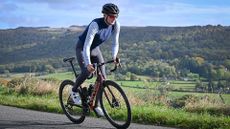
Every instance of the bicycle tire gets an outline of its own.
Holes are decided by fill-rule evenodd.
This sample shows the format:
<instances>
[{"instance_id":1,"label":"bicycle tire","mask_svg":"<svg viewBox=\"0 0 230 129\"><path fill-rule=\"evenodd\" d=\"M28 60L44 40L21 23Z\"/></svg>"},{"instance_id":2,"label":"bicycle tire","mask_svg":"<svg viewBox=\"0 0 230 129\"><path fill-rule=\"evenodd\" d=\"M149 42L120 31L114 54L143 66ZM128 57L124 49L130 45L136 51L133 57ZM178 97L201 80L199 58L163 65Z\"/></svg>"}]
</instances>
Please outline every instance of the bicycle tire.
<instances>
[{"instance_id":1,"label":"bicycle tire","mask_svg":"<svg viewBox=\"0 0 230 129\"><path fill-rule=\"evenodd\" d=\"M61 107L64 113L68 118L70 120L74 123L78 124L82 123L85 119L85 117L82 106L80 107L79 105L79 107L70 102L71 101L70 98L70 92L69 92L72 88L74 86L74 82L70 80L64 80L61 84L59 90L59 99ZM69 85L69 90L68 88ZM65 99L66 98L68 99Z\"/></svg>"},{"instance_id":2,"label":"bicycle tire","mask_svg":"<svg viewBox=\"0 0 230 129\"><path fill-rule=\"evenodd\" d=\"M119 85L113 81L108 80L103 83L103 86L100 92L100 101L101 107L106 118L113 126L119 129L124 129L128 128L131 122L131 107L129 103L128 99L125 93ZM120 106L124 105L125 107L124 109ZM116 114L117 112L121 112L121 114ZM111 90L112 92L109 91ZM112 104L111 102L112 100ZM121 100L118 100L119 99ZM116 110L117 109L119 110Z\"/></svg>"}]
</instances>

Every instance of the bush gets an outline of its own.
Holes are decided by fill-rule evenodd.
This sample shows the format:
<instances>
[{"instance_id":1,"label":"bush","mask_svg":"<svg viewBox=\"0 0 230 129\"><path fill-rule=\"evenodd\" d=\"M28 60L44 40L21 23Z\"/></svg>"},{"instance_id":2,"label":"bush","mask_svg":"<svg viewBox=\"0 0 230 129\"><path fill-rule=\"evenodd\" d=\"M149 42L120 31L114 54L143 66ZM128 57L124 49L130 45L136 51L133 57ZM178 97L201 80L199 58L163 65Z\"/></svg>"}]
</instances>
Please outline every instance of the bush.
<instances>
[{"instance_id":1,"label":"bush","mask_svg":"<svg viewBox=\"0 0 230 129\"><path fill-rule=\"evenodd\" d=\"M126 80L126 76L119 73L117 74L115 74L115 80L120 81Z\"/></svg>"},{"instance_id":2,"label":"bush","mask_svg":"<svg viewBox=\"0 0 230 129\"><path fill-rule=\"evenodd\" d=\"M199 101L198 97L193 95L185 95L181 97L174 100L170 102L170 106L171 106L175 108L182 108L186 106L186 104L191 103L189 104L194 103L198 101Z\"/></svg>"},{"instance_id":3,"label":"bush","mask_svg":"<svg viewBox=\"0 0 230 129\"><path fill-rule=\"evenodd\" d=\"M7 87L11 88L15 88L21 85L23 81L23 78L13 78L12 80L7 83Z\"/></svg>"},{"instance_id":4,"label":"bush","mask_svg":"<svg viewBox=\"0 0 230 129\"><path fill-rule=\"evenodd\" d=\"M2 79L0 77L0 85L7 86L8 80Z\"/></svg>"},{"instance_id":5,"label":"bush","mask_svg":"<svg viewBox=\"0 0 230 129\"><path fill-rule=\"evenodd\" d=\"M133 73L130 75L130 81L134 81L138 79L137 75Z\"/></svg>"},{"instance_id":6,"label":"bush","mask_svg":"<svg viewBox=\"0 0 230 129\"><path fill-rule=\"evenodd\" d=\"M8 82L7 87L11 88L12 89L19 94L27 94L38 95L42 95L49 94L57 92L57 85L59 84L55 83L49 82L37 79L30 76L24 76L26 77L19 78L15 78Z\"/></svg>"},{"instance_id":7,"label":"bush","mask_svg":"<svg viewBox=\"0 0 230 129\"><path fill-rule=\"evenodd\" d=\"M206 108L202 107L188 108L186 108L186 111L191 112L198 113L202 113L200 114L204 113L208 113L212 115L221 116L223 115L230 116L230 106L222 105L224 106L212 107L204 107Z\"/></svg>"}]
</instances>

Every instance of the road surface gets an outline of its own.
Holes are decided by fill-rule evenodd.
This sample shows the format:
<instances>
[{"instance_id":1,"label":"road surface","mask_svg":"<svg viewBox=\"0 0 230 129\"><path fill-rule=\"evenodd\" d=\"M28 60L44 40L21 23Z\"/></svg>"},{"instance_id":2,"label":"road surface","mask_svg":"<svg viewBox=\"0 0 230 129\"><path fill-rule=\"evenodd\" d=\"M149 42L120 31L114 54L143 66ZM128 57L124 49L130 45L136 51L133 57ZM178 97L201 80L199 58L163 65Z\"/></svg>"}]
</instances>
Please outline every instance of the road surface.
<instances>
[{"instance_id":1,"label":"road surface","mask_svg":"<svg viewBox=\"0 0 230 129\"><path fill-rule=\"evenodd\" d=\"M22 109L13 107L5 106L0 105L0 129L52 129L100 129L115 129L106 119L98 118L86 117L85 121L81 124L74 124L69 120L68 120L66 116L62 114L49 113L36 111ZM129 128L130 129L174 129L172 128L164 127L149 125L144 125L132 123Z\"/></svg>"}]
</instances>

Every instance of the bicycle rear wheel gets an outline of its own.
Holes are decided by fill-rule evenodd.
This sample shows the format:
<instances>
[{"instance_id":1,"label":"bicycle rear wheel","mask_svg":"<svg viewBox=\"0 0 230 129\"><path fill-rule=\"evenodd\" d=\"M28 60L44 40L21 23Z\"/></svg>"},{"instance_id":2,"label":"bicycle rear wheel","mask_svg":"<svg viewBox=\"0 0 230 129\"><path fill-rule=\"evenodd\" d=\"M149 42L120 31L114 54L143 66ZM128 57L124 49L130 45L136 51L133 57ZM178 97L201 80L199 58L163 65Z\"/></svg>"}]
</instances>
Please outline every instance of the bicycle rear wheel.
<instances>
[{"instance_id":1,"label":"bicycle rear wheel","mask_svg":"<svg viewBox=\"0 0 230 129\"><path fill-rule=\"evenodd\" d=\"M129 102L124 92L118 84L112 81L111 81L108 80L103 83L104 84L100 95L100 101L101 107L105 115L105 116L110 123L117 128L122 129L128 128L131 122L131 110Z\"/></svg>"},{"instance_id":2,"label":"bicycle rear wheel","mask_svg":"<svg viewBox=\"0 0 230 129\"><path fill-rule=\"evenodd\" d=\"M85 118L85 116L83 112L83 106L81 105L75 105L72 100L70 96L70 92L71 92L73 85L74 87L74 82L70 80L64 80L61 84L59 90L59 100L63 111L68 118L73 122L79 124L83 122Z\"/></svg>"}]
</instances>

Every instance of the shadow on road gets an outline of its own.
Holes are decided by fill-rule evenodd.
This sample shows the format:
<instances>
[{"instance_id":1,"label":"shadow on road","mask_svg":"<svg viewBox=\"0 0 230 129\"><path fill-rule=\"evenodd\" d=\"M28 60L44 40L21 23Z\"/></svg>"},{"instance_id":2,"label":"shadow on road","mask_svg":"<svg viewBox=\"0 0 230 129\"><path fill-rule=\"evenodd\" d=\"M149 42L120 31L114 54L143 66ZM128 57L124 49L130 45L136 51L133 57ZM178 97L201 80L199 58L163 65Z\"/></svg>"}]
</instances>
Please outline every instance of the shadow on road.
<instances>
[{"instance_id":1,"label":"shadow on road","mask_svg":"<svg viewBox=\"0 0 230 129\"><path fill-rule=\"evenodd\" d=\"M50 121L52 122L48 121L14 121L0 120L0 129L11 128L20 128L27 129L34 128L32 129L40 128L38 129L45 128L60 129L60 128L64 129L62 128L69 128L67 129L75 128L82 129L80 128L89 129L98 129L96 128L105 129L113 129L115 128L108 127L104 127L91 125L75 124L71 122L56 122Z\"/></svg>"}]
</instances>

